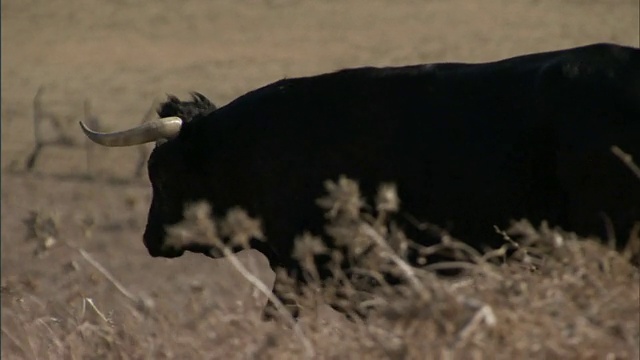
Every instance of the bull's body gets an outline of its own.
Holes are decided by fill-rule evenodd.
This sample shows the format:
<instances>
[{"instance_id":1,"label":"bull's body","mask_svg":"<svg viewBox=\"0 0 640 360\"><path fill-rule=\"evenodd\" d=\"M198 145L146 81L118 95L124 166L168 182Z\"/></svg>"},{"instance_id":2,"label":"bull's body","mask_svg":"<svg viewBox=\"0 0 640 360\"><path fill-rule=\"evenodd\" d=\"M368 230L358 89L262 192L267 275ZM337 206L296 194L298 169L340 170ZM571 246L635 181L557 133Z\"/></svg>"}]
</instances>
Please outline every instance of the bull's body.
<instances>
[{"instance_id":1,"label":"bull's body","mask_svg":"<svg viewBox=\"0 0 640 360\"><path fill-rule=\"evenodd\" d=\"M599 44L572 49L521 56L491 63L473 64L448 63L390 68L360 68L304 78L285 79L246 94L227 105L186 119L178 136L156 148L149 159L149 175L155 191L143 240L152 256L179 257L185 250L208 253L208 248L194 245L178 249L164 246L165 227L181 221L184 203L202 199L210 201L215 215L222 215L231 207L239 206L262 220L267 241L258 247L275 267L298 268L291 256L295 236L307 230L321 235L325 219L315 200L324 194L323 181L344 175L358 181L363 192L370 200L380 182L396 183L404 214L444 227L454 236L477 246L501 241L493 226L506 227L511 219L528 218L535 223L545 220L583 235L607 236L605 219L610 218L618 237L625 239L634 222L640 220L640 182L610 150L613 144L640 159L640 49ZM421 241L419 232L404 227Z\"/></svg>"}]
</instances>

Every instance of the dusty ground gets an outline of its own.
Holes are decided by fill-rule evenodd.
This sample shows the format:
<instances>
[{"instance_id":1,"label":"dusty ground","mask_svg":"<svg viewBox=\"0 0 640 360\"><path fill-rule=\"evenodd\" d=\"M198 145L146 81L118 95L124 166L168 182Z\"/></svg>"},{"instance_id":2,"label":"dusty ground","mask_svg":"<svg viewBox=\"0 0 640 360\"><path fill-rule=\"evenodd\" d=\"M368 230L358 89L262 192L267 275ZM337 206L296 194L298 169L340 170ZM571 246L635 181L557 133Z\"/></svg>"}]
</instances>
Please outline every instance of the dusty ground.
<instances>
[{"instance_id":1,"label":"dusty ground","mask_svg":"<svg viewBox=\"0 0 640 360\"><path fill-rule=\"evenodd\" d=\"M151 193L146 177L133 178L137 155L136 149L98 149L92 157L94 178L88 178L84 140L76 122L84 117L83 102L89 99L104 128L116 129L139 123L153 102L168 93L184 96L191 90L200 91L220 106L249 90L279 79L362 65L393 65L446 61L487 61L529 52L549 50L597 42L610 42L638 46L640 41L638 0L529 0L448 0L416 1L364 0L332 1L276 0L268 1L157 1L2 0L2 265L2 354L28 358L26 335L20 333L10 319L26 307L68 304L57 312L79 311L85 298L92 298L98 308L116 318L127 313L128 300L110 281L83 257L78 248L88 253L134 295L154 300L160 309L186 315L194 292L201 303L233 307L253 294L250 286L224 261L215 261L199 256L186 256L173 260L149 258L141 240ZM31 173L25 170L25 160L34 146L33 97L42 85L44 110L58 117L77 147L46 147ZM55 221L55 244L42 251L42 241L30 238L26 221L32 212ZM262 257L244 253L240 258L268 282L273 278Z\"/></svg>"}]
</instances>

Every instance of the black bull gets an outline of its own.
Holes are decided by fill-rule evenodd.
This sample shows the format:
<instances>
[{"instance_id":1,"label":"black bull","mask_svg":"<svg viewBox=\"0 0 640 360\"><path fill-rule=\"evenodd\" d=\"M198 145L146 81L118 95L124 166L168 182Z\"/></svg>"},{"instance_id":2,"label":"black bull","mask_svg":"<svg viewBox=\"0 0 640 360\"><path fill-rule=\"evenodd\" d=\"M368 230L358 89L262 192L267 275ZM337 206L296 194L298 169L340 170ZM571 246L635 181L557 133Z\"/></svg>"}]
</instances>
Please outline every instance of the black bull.
<instances>
[{"instance_id":1,"label":"black bull","mask_svg":"<svg viewBox=\"0 0 640 360\"><path fill-rule=\"evenodd\" d=\"M183 248L165 246L166 227L182 220L185 203L203 199L213 204L213 214L220 216L237 205L261 219L268 242L255 244L274 267L282 266L293 272L299 268L291 256L295 237L307 230L322 235L325 219L315 200L324 194L323 181L344 175L358 181L363 194L370 199L380 182L396 183L404 214L445 227L454 236L477 246L497 244L500 240L493 226L506 227L511 219L527 218L536 223L543 220L583 235L608 236L605 218L610 220L618 238L625 240L634 223L640 220L640 180L610 151L613 144L640 159L640 49L608 44L598 44L576 48L521 56L495 62L476 64L449 63L381 68L356 68L315 76L281 80L246 94L219 109L199 94L189 103L172 98L159 109L160 117L175 116L172 129L150 136L131 135L135 140L120 140L129 133L100 134L84 129L88 136L107 146L121 146L167 138L150 156L148 167L154 195L143 240L151 256L176 257L187 251L209 253L208 246L185 244ZM414 240L421 241L419 232L413 232Z\"/></svg>"}]
</instances>

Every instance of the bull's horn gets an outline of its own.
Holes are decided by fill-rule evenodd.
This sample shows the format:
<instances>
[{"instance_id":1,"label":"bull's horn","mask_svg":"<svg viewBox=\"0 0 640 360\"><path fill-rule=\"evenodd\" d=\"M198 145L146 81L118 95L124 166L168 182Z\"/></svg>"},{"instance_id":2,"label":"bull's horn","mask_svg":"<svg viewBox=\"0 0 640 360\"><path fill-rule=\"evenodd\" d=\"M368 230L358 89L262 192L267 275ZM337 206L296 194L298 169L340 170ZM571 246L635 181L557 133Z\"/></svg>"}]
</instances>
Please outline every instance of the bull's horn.
<instances>
[{"instance_id":1,"label":"bull's horn","mask_svg":"<svg viewBox=\"0 0 640 360\"><path fill-rule=\"evenodd\" d=\"M97 132L90 129L80 120L80 125L86 136L95 143L105 146L113 147L138 145L163 139L169 139L177 136L180 131L182 124L182 120L178 117L167 117L146 122L137 127L123 131L108 133Z\"/></svg>"}]
</instances>

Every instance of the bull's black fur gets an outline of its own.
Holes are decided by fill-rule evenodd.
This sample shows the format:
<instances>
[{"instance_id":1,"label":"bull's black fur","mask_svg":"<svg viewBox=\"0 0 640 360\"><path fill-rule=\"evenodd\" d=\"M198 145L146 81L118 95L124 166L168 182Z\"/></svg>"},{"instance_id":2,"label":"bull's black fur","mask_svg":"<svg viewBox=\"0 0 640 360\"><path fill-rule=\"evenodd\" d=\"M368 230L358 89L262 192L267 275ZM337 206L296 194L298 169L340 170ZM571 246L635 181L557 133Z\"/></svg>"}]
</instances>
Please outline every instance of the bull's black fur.
<instances>
[{"instance_id":1,"label":"bull's black fur","mask_svg":"<svg viewBox=\"0 0 640 360\"><path fill-rule=\"evenodd\" d=\"M179 249L164 246L165 226L181 221L184 203L201 199L211 201L215 215L222 215L231 207L240 206L263 221L267 242L255 244L274 267L281 266L295 273L299 266L291 256L295 236L306 230L322 235L325 219L315 200L324 194L323 181L345 175L358 181L364 195L370 200L381 182L394 182L398 187L403 213L445 227L451 234L475 246L494 245L501 241L493 226L505 227L511 219L527 218L536 223L545 220L583 235L607 236L604 215L609 218L622 241L640 216L640 182L609 149L614 144L640 159L640 49L607 44L598 44L571 49L523 56L490 63L474 64L451 63L387 68L356 68L315 76L282 80L251 92L218 109L201 95L190 104L171 97L158 113L162 116L177 115L187 120L178 137L156 148L149 159L149 174L154 193L144 240L151 256L176 257L186 250L206 253L209 249L198 244ZM430 241L429 237L404 223L412 238L421 242Z\"/></svg>"},{"instance_id":2,"label":"bull's black fur","mask_svg":"<svg viewBox=\"0 0 640 360\"><path fill-rule=\"evenodd\" d=\"M200 116L205 115L217 109L217 107L210 100L200 93L196 92L191 93L192 101L182 101L172 95L168 95L168 100L161 104L157 111L158 115L161 117L170 117L175 116L180 117L183 121L187 122L197 115Z\"/></svg>"}]
</instances>

